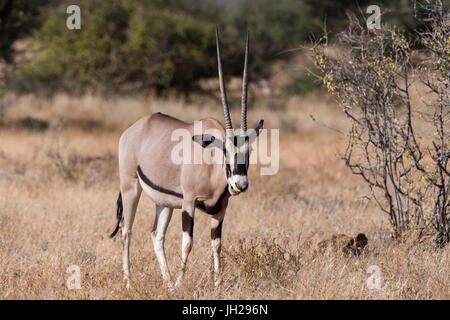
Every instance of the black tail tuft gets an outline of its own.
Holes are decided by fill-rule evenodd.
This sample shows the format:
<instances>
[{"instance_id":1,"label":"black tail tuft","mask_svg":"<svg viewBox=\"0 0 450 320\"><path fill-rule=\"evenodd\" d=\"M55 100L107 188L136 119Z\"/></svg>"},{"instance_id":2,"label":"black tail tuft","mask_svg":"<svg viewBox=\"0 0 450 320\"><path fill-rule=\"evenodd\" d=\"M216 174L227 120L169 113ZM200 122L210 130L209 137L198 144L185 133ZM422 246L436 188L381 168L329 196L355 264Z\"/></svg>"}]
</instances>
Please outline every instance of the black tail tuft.
<instances>
[{"instance_id":1,"label":"black tail tuft","mask_svg":"<svg viewBox=\"0 0 450 320\"><path fill-rule=\"evenodd\" d=\"M116 214L117 219L117 223L115 229L110 236L110 238L113 238L117 233L119 229L120 223L122 219L123 210L122 199L121 193L119 191L119 195L117 201L117 216Z\"/></svg>"}]
</instances>

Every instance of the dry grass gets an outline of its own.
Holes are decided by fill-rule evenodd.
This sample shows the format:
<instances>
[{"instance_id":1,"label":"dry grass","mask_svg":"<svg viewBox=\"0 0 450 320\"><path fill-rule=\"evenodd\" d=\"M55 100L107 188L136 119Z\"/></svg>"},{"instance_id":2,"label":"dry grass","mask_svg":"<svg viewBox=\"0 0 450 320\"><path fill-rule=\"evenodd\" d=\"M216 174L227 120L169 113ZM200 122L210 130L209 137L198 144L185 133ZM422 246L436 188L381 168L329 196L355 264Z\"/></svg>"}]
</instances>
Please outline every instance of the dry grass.
<instances>
[{"instance_id":1,"label":"dry grass","mask_svg":"<svg viewBox=\"0 0 450 320\"><path fill-rule=\"evenodd\" d=\"M115 222L115 201L118 193L117 144L120 132L140 116L152 112L161 111L190 120L207 116L221 117L221 110L215 101L203 100L198 107L175 100L163 101L145 98L124 98L107 101L93 95L77 99L61 95L49 101L32 97L9 97L5 125L0 132L0 299L306 299L449 299L449 248L436 250L428 244L399 243L390 239L388 221L373 204L364 200L367 190L358 177L352 176L337 156L345 143L341 135L318 124L309 118L309 114L325 125L345 131L345 118L316 95L303 100L291 99L282 102L270 99L256 101L249 114L252 123L263 117L269 127L280 128L280 171L275 176L260 176L256 166L251 169L250 188L247 193L231 199L223 230L223 284L215 290L211 277L209 218L200 212L196 215L194 247L189 260L185 284L170 294L162 281L150 237L155 205L146 197L142 197L134 225L131 252L133 287L129 290L124 289L122 282L120 244L107 237ZM370 240L368 246L360 257L348 257L332 251L317 255L315 244L337 233L364 232ZM176 272L180 261L181 219L177 210L167 233L166 252L172 275ZM50 121L50 129L46 131L31 131L16 125L24 116L33 116ZM79 265L82 277L80 290L68 290L65 284L69 275L65 270L72 265ZM377 265L381 269L382 290L369 290L366 285L370 265ZM67 120L57 140L55 136L60 119ZM240 112L234 112L236 122Z\"/></svg>"}]
</instances>

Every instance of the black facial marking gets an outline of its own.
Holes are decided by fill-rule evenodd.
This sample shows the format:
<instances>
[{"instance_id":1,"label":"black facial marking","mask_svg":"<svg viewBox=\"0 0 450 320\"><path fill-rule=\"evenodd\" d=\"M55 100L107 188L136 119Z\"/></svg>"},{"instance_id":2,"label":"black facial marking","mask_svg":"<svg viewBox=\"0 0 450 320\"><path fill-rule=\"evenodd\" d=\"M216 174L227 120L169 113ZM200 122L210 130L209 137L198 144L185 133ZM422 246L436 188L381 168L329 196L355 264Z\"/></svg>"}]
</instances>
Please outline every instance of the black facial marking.
<instances>
[{"instance_id":1,"label":"black facial marking","mask_svg":"<svg viewBox=\"0 0 450 320\"><path fill-rule=\"evenodd\" d=\"M194 219L189 215L187 211L183 211L182 214L182 228L183 232L187 232L191 238L193 235Z\"/></svg>"},{"instance_id":2,"label":"black facial marking","mask_svg":"<svg viewBox=\"0 0 450 320\"><path fill-rule=\"evenodd\" d=\"M238 157L239 158L246 155L240 154L240 156L239 157L236 153L234 157L235 159L234 167L233 171L233 175L247 175L247 165L244 160L244 163L239 163L243 161L238 161Z\"/></svg>"},{"instance_id":3,"label":"black facial marking","mask_svg":"<svg viewBox=\"0 0 450 320\"><path fill-rule=\"evenodd\" d=\"M170 190L167 189L161 186L155 184L148 179L142 171L139 165L138 164L137 171L139 176L143 182L153 189L162 193L172 195L179 198L183 198L183 195L180 193Z\"/></svg>"},{"instance_id":4,"label":"black facial marking","mask_svg":"<svg viewBox=\"0 0 450 320\"><path fill-rule=\"evenodd\" d=\"M249 138L248 136L234 136L233 139L233 143L235 147L240 147L246 142L250 139Z\"/></svg>"},{"instance_id":5,"label":"black facial marking","mask_svg":"<svg viewBox=\"0 0 450 320\"><path fill-rule=\"evenodd\" d=\"M213 206L205 206L204 202L202 201L196 202L196 207L201 210L208 214L213 215L214 215L218 213L222 210L222 203L225 198L230 196L230 194L228 190L228 186L226 186L223 192L217 201Z\"/></svg>"},{"instance_id":6,"label":"black facial marking","mask_svg":"<svg viewBox=\"0 0 450 320\"><path fill-rule=\"evenodd\" d=\"M221 238L222 232L222 228L223 220L221 220L219 224L216 228L212 229L211 230L211 239L214 240L218 238Z\"/></svg>"},{"instance_id":7,"label":"black facial marking","mask_svg":"<svg viewBox=\"0 0 450 320\"><path fill-rule=\"evenodd\" d=\"M231 167L229 163L226 163L226 173L227 179L229 179L231 175Z\"/></svg>"},{"instance_id":8,"label":"black facial marking","mask_svg":"<svg viewBox=\"0 0 450 320\"><path fill-rule=\"evenodd\" d=\"M235 167L233 171L233 175L247 175L247 169L245 164L235 164Z\"/></svg>"}]
</instances>

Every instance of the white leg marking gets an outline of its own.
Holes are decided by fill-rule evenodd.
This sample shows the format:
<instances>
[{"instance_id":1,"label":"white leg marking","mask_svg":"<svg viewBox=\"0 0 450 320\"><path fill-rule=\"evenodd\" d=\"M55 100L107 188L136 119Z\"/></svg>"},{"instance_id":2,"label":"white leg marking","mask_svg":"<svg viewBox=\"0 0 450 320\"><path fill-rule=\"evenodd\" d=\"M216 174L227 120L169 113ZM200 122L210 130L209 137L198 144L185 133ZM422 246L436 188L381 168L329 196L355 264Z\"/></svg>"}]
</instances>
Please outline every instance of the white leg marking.
<instances>
[{"instance_id":1,"label":"white leg marking","mask_svg":"<svg viewBox=\"0 0 450 320\"><path fill-rule=\"evenodd\" d=\"M219 285L220 283L220 262L221 242L221 238L215 238L217 239L213 239L211 243L212 247L214 263L214 282L215 286Z\"/></svg>"},{"instance_id":2,"label":"white leg marking","mask_svg":"<svg viewBox=\"0 0 450 320\"><path fill-rule=\"evenodd\" d=\"M185 272L186 264L191 250L193 246L193 237L190 236L187 232L183 232L182 237L182 260L180 268L175 286L178 286L183 280Z\"/></svg>"},{"instance_id":3,"label":"white leg marking","mask_svg":"<svg viewBox=\"0 0 450 320\"><path fill-rule=\"evenodd\" d=\"M157 218L156 219L157 225L155 231L152 232L152 237L154 248L160 267L162 274L164 280L168 282L169 286L171 286L171 277L166 258L164 248L165 236L167 229L169 223L172 217L173 209L170 208L157 206L156 209Z\"/></svg>"},{"instance_id":4,"label":"white leg marking","mask_svg":"<svg viewBox=\"0 0 450 320\"><path fill-rule=\"evenodd\" d=\"M121 236L122 251L123 265L124 279L126 283L127 288L131 287L130 286L130 268L129 257L131 236L131 232L136 212L137 207L141 193L142 189L139 185L138 180L133 180L128 189L122 191L123 217L123 221L121 222L122 238Z\"/></svg>"},{"instance_id":5,"label":"white leg marking","mask_svg":"<svg viewBox=\"0 0 450 320\"><path fill-rule=\"evenodd\" d=\"M221 281L220 274L221 270L220 269L221 265L220 264L221 242L222 226L225 213L225 209L219 213L211 218L211 247L213 256L214 268L214 282L215 286L219 285Z\"/></svg>"},{"instance_id":6,"label":"white leg marking","mask_svg":"<svg viewBox=\"0 0 450 320\"><path fill-rule=\"evenodd\" d=\"M122 248L123 268L124 276L123 278L126 283L126 286L128 290L130 286L130 276L129 255L129 251L131 236L131 231L124 228L122 230L122 236L121 240Z\"/></svg>"}]
</instances>

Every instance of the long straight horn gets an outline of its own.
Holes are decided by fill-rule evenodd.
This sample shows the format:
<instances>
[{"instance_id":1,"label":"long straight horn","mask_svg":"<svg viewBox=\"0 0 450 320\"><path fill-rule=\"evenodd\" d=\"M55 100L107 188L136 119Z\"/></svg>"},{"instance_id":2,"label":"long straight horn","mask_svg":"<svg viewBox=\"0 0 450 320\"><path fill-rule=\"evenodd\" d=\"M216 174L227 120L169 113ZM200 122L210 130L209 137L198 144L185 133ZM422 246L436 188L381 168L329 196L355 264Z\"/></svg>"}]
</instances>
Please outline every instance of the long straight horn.
<instances>
[{"instance_id":1,"label":"long straight horn","mask_svg":"<svg viewBox=\"0 0 450 320\"><path fill-rule=\"evenodd\" d=\"M232 123L231 121L229 109L227 101L225 84L224 82L221 63L220 49L219 40L218 29L216 26L216 46L217 52L218 70L220 87L222 106L223 104L223 109L225 121L226 128L227 130L232 129Z\"/></svg>"},{"instance_id":2,"label":"long straight horn","mask_svg":"<svg viewBox=\"0 0 450 320\"><path fill-rule=\"evenodd\" d=\"M245 54L245 58L243 76L242 94L241 111L241 128L243 132L247 132L247 102L248 80L248 65L249 43L249 32L247 31L246 45Z\"/></svg>"}]
</instances>

